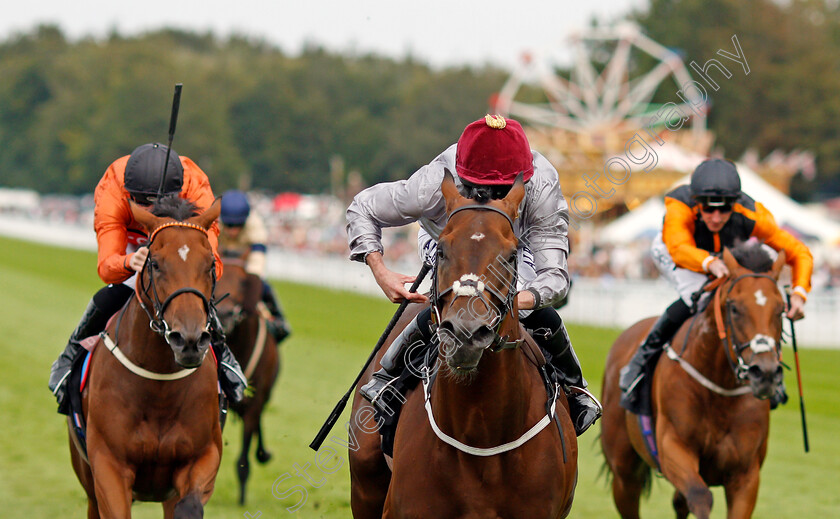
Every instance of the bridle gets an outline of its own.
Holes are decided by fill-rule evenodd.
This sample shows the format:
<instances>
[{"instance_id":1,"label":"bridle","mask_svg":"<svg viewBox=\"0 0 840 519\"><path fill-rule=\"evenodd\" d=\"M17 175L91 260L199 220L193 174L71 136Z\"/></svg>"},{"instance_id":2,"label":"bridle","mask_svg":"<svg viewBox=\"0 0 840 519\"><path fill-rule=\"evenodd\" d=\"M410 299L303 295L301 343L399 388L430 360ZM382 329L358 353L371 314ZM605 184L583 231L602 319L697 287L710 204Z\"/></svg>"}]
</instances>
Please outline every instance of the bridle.
<instances>
[{"instance_id":1,"label":"bridle","mask_svg":"<svg viewBox=\"0 0 840 519\"><path fill-rule=\"evenodd\" d=\"M745 349L750 348L753 356L757 354L756 350L768 347L766 342L759 344L762 338L754 338L748 342L736 342L732 311L733 305L729 297L735 285L740 281L746 278L765 278L771 280L777 292L776 279L766 274L748 273L737 277L729 283L722 283L715 288L714 299L714 310L715 322L719 338L726 348L726 358L737 379L742 381L747 379L749 366L744 360L742 354ZM773 349L778 360L781 361L781 341L778 340ZM725 295L723 294L724 287L726 287ZM752 356L748 360L752 361Z\"/></svg>"},{"instance_id":2,"label":"bridle","mask_svg":"<svg viewBox=\"0 0 840 519\"><path fill-rule=\"evenodd\" d=\"M431 304L433 312L433 325L439 334L438 324L442 322L440 312L443 297L451 292L455 294L449 306L453 305L458 297L475 297L480 299L488 309L497 307L488 300L484 293L486 291L503 303L502 307L489 326L494 329L495 338L488 348L495 352L504 349L510 349L518 347L521 343L522 339L511 341L505 336L500 335L505 316L515 309L514 305L518 275L517 255L515 254L511 266L514 277L507 294L503 294L489 284L485 284L478 276L468 278L464 276L442 291L438 292L438 263L432 273ZM514 230L513 219L505 212L493 206L473 204L460 207L450 213L449 219L459 212L469 210L479 210L492 211L502 215ZM468 289L469 295L461 293L464 288Z\"/></svg>"},{"instance_id":3,"label":"bridle","mask_svg":"<svg viewBox=\"0 0 840 519\"><path fill-rule=\"evenodd\" d=\"M161 302L155 281L154 271L151 267L151 252L147 257L141 273L143 280L139 279L135 286L135 291L140 305L149 318L150 329L164 338L169 344L171 330L163 315L170 303L177 297L184 294L193 294L201 299L206 315L205 331L210 331L212 320L212 313L215 309L214 293L216 284L215 257L211 268L212 276L212 283L211 294L209 298L203 293L194 287L185 287L178 289L173 292ZM208 231L199 225L187 222L168 222L159 226L150 234L147 246L150 250L155 239L161 230L172 227L182 227L197 230L208 236ZM152 302L154 313L149 311L141 296L141 286L146 278L149 283L142 288L142 293Z\"/></svg>"}]
</instances>

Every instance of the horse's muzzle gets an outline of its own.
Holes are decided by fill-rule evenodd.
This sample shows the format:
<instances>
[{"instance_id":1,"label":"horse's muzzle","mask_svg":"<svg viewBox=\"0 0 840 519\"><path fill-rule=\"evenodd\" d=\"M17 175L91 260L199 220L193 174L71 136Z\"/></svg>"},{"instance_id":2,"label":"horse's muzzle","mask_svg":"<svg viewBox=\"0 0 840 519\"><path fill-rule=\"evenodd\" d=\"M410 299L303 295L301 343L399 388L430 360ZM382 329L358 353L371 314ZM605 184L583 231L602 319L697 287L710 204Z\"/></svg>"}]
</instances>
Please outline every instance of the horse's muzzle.
<instances>
[{"instance_id":1,"label":"horse's muzzle","mask_svg":"<svg viewBox=\"0 0 840 519\"><path fill-rule=\"evenodd\" d=\"M175 360L177 364L185 368L194 368L200 366L211 343L211 335L208 331L204 330L197 334L186 334L175 330L167 333L166 338L174 354Z\"/></svg>"},{"instance_id":2,"label":"horse's muzzle","mask_svg":"<svg viewBox=\"0 0 840 519\"><path fill-rule=\"evenodd\" d=\"M783 369L781 365L776 362L769 366L764 366L759 363L752 363L747 370L747 377L754 396L760 399L767 399L771 397L779 386L783 381Z\"/></svg>"},{"instance_id":3,"label":"horse's muzzle","mask_svg":"<svg viewBox=\"0 0 840 519\"><path fill-rule=\"evenodd\" d=\"M458 320L451 320L447 319L441 323L438 332L441 343L441 350L448 365L455 371L459 373L468 373L476 369L485 349L492 344L496 333L486 324L476 324Z\"/></svg>"}]
</instances>

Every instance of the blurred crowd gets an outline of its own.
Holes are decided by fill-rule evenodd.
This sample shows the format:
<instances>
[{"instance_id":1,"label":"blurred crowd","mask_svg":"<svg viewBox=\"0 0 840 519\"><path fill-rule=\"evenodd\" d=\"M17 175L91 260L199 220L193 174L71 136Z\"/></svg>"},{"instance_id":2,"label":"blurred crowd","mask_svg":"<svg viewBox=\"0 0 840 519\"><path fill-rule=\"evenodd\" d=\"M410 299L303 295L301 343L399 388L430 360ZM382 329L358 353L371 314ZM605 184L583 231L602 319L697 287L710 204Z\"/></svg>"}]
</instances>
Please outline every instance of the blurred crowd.
<instances>
[{"instance_id":1,"label":"blurred crowd","mask_svg":"<svg viewBox=\"0 0 840 519\"><path fill-rule=\"evenodd\" d=\"M263 216L269 231L269 246L308 255L328 255L347 258L349 253L345 230L345 213L348 202L326 195L303 195L288 193L277 195L249 193L253 208ZM597 234L584 241L573 235L572 253L569 258L569 269L573 276L607 280L614 279L655 279L660 276L649 255L651 238L638 239L625 245L616 246L598 243ZM41 195L34 204L31 200L18 206L0 204L0 214L11 214L51 222L58 222L93 227L93 199L91 194L80 197ZM807 243L814 254L815 264L813 283L815 288L840 289L840 244ZM408 226L383 230L383 242L386 260L395 264L417 262L417 223Z\"/></svg>"}]
</instances>

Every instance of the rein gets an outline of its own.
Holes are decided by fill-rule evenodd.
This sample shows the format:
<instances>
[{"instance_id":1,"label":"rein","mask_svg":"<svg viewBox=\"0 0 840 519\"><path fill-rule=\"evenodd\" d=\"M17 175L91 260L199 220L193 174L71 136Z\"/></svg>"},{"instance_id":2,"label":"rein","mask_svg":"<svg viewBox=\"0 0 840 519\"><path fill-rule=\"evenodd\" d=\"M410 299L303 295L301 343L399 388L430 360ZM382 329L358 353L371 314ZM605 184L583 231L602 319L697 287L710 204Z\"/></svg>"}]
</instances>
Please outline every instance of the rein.
<instances>
[{"instance_id":1,"label":"rein","mask_svg":"<svg viewBox=\"0 0 840 519\"><path fill-rule=\"evenodd\" d=\"M464 276L442 291L438 293L438 272L437 265L432 274L431 301L435 325L441 322L440 309L440 299L452 292L456 295L449 304L450 308L458 297L475 297L481 300L488 309L496 307L487 298L484 294L485 290L504 303L501 310L490 325L494 329L495 339L487 348L495 352L505 349L514 349L521 345L522 339L510 341L507 336L501 336L500 332L504 323L504 316L514 310L514 304L518 275L517 259L515 257L512 267L514 278L511 284L513 288L505 294L486 284L476 276L472 277ZM504 216L513 231L514 227L513 220L507 213L493 206L472 204L455 209L449 216L449 220L459 211L472 210L481 210L492 211ZM460 292L473 292L468 294Z\"/></svg>"}]
</instances>

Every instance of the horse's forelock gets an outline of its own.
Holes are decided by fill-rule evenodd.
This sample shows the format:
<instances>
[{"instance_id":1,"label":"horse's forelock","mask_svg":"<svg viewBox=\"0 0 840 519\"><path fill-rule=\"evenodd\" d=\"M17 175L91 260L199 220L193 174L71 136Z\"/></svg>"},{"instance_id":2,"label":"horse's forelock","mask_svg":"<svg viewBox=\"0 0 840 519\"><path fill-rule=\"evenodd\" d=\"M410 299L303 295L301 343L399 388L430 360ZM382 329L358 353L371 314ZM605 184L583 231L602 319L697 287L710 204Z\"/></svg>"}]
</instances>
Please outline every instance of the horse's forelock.
<instances>
[{"instance_id":1,"label":"horse's forelock","mask_svg":"<svg viewBox=\"0 0 840 519\"><path fill-rule=\"evenodd\" d=\"M176 194L169 194L162 197L156 201L152 210L152 214L159 217L167 217L172 218L178 221L184 221L199 214L198 209L194 204Z\"/></svg>"},{"instance_id":2,"label":"horse's forelock","mask_svg":"<svg viewBox=\"0 0 840 519\"><path fill-rule=\"evenodd\" d=\"M769 272L772 269L774 261L769 252L763 247L761 243L753 241L741 242L731 249L731 252L739 264L745 268L757 273Z\"/></svg>"}]
</instances>

